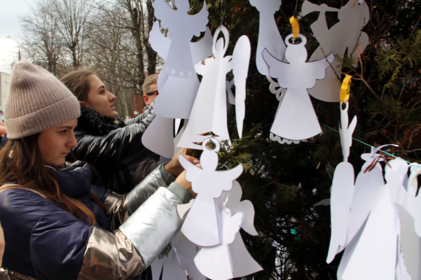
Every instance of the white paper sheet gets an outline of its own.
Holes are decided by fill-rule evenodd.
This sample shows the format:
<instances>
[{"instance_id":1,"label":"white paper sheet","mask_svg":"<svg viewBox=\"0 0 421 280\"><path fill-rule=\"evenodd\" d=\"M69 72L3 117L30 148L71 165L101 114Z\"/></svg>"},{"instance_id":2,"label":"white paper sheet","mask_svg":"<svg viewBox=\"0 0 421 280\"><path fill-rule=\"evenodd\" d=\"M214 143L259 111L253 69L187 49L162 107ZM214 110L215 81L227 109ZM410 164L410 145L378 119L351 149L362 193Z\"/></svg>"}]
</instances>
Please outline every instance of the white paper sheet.
<instances>
[{"instance_id":1,"label":"white paper sheet","mask_svg":"<svg viewBox=\"0 0 421 280\"><path fill-rule=\"evenodd\" d=\"M208 138L203 143L203 152L200 158L202 168L197 167L180 154L179 158L180 164L186 169L186 180L192 183L192 190L198 194L182 226L181 231L190 241L200 246L213 246L220 243L220 237L218 233L217 211L214 199L222 195L222 191L229 191L232 187L232 181L239 177L244 169L241 164L232 169L224 171L215 171L218 164L218 156L215 152L219 151L220 145L215 139ZM209 151L206 147L207 141L213 141L216 145L215 149Z\"/></svg>"},{"instance_id":2,"label":"white paper sheet","mask_svg":"<svg viewBox=\"0 0 421 280\"><path fill-rule=\"evenodd\" d=\"M308 1L304 1L302 8L302 14L305 15L314 11L320 11L318 20L311 25L311 29L320 45L311 56L310 61L316 61L321 59L330 53L338 54L342 59L346 51L356 62L355 67L358 65L358 57L357 52L362 53L366 47L369 41L368 35L364 32L360 32L368 22L370 18L368 5L364 2L360 4L355 4L354 1L348 1L347 4L340 9L328 7L325 3L319 6ZM327 70L326 79L317 81L315 87L309 90L310 95L318 99L329 102L339 102L339 94L341 86L341 68L338 61L335 60ZM329 29L325 17L325 12L337 12L339 21Z\"/></svg>"},{"instance_id":3,"label":"white paper sheet","mask_svg":"<svg viewBox=\"0 0 421 280\"><path fill-rule=\"evenodd\" d=\"M259 72L263 75L268 75L268 68L266 64L263 59L262 54L263 50L265 49L279 60L283 61L286 47L284 41L279 32L274 16L275 12L279 10L282 2L281 0L268 0L264 1L258 0L249 0L250 4L256 8L260 12L259 17L259 33L257 49L256 54L256 65Z\"/></svg>"},{"instance_id":4,"label":"white paper sheet","mask_svg":"<svg viewBox=\"0 0 421 280\"><path fill-rule=\"evenodd\" d=\"M325 70L334 58L332 53L325 59L306 63L307 51L305 47L306 39L303 35L299 34L299 38L303 41L299 44L293 46L288 40L293 37L291 33L285 40L287 47L285 57L289 63L282 62L277 59L266 50L263 51L263 57L269 68L269 72L270 76L277 78L279 85L287 90L275 116L275 120L271 128L271 132L281 137L293 140L301 140L310 138L322 132L309 96L307 90L315 85L317 79L323 79L325 76Z\"/></svg>"},{"instance_id":5,"label":"white paper sheet","mask_svg":"<svg viewBox=\"0 0 421 280\"><path fill-rule=\"evenodd\" d=\"M409 275L410 275L412 279L421 279L421 238L416 234L414 226L414 220L410 213L405 209L402 205L396 204L400 220L401 231L400 240L400 247L404 261L405 266Z\"/></svg>"},{"instance_id":6,"label":"white paper sheet","mask_svg":"<svg viewBox=\"0 0 421 280\"><path fill-rule=\"evenodd\" d=\"M168 158L172 158L174 154L173 126L173 119L165 118L157 115L152 122L148 127L144 133L141 140L143 145L150 150L164 157Z\"/></svg>"},{"instance_id":7,"label":"white paper sheet","mask_svg":"<svg viewBox=\"0 0 421 280\"><path fill-rule=\"evenodd\" d=\"M236 117L237 127L239 138L243 137L242 136L243 128L243 121L245 117L245 110L246 88L246 81L248 74L249 64L251 51L251 47L250 42L247 36L243 35L238 40L236 44L234 49L231 63L233 71L236 90L235 102L236 110Z\"/></svg>"}]
</instances>

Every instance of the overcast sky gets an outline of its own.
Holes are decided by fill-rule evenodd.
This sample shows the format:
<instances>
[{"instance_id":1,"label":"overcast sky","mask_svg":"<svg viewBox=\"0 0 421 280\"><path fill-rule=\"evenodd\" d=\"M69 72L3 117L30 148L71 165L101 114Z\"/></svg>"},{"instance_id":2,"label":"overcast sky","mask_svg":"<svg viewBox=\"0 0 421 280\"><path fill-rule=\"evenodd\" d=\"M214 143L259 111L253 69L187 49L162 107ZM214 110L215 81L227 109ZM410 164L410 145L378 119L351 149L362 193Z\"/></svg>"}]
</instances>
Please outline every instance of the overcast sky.
<instances>
[{"instance_id":1,"label":"overcast sky","mask_svg":"<svg viewBox=\"0 0 421 280\"><path fill-rule=\"evenodd\" d=\"M13 61L17 61L18 57L18 42L14 40L4 37L7 35L19 40L21 34L20 27L19 17L29 13L29 4L34 2L34 0L0 0L0 72L10 73L10 66Z\"/></svg>"}]
</instances>

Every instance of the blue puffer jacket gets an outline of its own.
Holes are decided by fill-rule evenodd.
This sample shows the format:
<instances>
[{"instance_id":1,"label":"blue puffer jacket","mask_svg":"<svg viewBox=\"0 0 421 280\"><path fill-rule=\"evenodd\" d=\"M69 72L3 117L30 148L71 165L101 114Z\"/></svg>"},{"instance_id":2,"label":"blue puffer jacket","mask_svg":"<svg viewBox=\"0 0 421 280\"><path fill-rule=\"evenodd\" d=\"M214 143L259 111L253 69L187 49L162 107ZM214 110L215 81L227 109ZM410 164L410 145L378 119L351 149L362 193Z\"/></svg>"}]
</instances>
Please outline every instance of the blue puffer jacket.
<instances>
[{"instance_id":1,"label":"blue puffer jacket","mask_svg":"<svg viewBox=\"0 0 421 280\"><path fill-rule=\"evenodd\" d=\"M57 206L55 203L32 191L19 188L13 188L0 193L0 215L5 237L6 246L3 261L3 267L39 279L77 279L80 270L86 247L94 226L87 225L86 221L81 221L73 215ZM61 189L66 195L82 202L94 213L97 226L107 231L111 230L106 214L99 205L90 199L92 191L102 203L111 191L91 184L90 185L91 171L88 165L80 162L65 169L55 172Z\"/></svg>"}]
</instances>

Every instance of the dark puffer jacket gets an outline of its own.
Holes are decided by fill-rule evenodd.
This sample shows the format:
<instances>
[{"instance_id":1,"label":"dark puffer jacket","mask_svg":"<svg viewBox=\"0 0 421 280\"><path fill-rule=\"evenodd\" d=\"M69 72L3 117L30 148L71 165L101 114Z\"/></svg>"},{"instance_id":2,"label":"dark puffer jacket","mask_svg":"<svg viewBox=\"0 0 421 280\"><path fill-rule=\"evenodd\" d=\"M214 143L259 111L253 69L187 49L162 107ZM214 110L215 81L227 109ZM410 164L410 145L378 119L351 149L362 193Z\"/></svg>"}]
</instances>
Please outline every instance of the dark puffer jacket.
<instances>
[{"instance_id":1,"label":"dark puffer jacket","mask_svg":"<svg viewBox=\"0 0 421 280\"><path fill-rule=\"evenodd\" d=\"M146 129L155 117L152 108L148 109L141 115L126 122L102 116L97 111L85 107L81 107L81 115L78 120L78 124L75 130L75 135L78 143L77 147L73 149L73 153L78 160L82 160L88 162L98 170L103 186L117 193L122 194L127 193L134 188L135 183L133 171L140 162L151 157L155 154L144 147L141 141L141 137ZM96 185L100 182L94 182Z\"/></svg>"}]
</instances>

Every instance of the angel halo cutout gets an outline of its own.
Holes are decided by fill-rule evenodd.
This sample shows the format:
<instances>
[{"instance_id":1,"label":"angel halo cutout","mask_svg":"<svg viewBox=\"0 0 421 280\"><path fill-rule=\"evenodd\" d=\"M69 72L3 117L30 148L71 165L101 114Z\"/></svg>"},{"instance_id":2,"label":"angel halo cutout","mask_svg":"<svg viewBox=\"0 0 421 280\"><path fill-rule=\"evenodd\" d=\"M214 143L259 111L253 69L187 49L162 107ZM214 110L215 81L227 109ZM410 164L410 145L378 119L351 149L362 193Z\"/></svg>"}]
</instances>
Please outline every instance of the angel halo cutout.
<instances>
[{"instance_id":1,"label":"angel halo cutout","mask_svg":"<svg viewBox=\"0 0 421 280\"><path fill-rule=\"evenodd\" d=\"M310 138L322 132L321 128L307 90L315 85L317 79L323 79L326 74L325 70L334 59L334 55L332 54L320 60L312 62L306 62L307 56L307 52L305 45L307 41L304 35L298 33L301 43L297 44L293 44L289 42L293 35L292 33L286 37L285 42L287 46L285 57L289 63L281 61L276 58L265 49L263 52L263 57L269 68L269 75L273 77L277 78L279 85L283 88L287 88L277 111L274 122L271 128L271 132L283 138L291 140L302 140Z\"/></svg>"},{"instance_id":2,"label":"angel halo cutout","mask_svg":"<svg viewBox=\"0 0 421 280\"><path fill-rule=\"evenodd\" d=\"M208 138L203 143L203 152L200 158L202 168L197 167L189 161L181 154L179 156L179 161L186 171L186 180L192 183L192 190L198 194L182 226L181 231L190 241L200 246L213 246L220 243L220 238L218 230L218 223L216 213L216 207L214 199L220 197L223 191L229 191L232 187L232 181L239 177L243 171L242 164L238 165L232 169L223 171L216 171L218 163L218 156L216 152L220 150L220 143L215 139ZM214 142L215 148L207 148L209 142Z\"/></svg>"}]
</instances>

